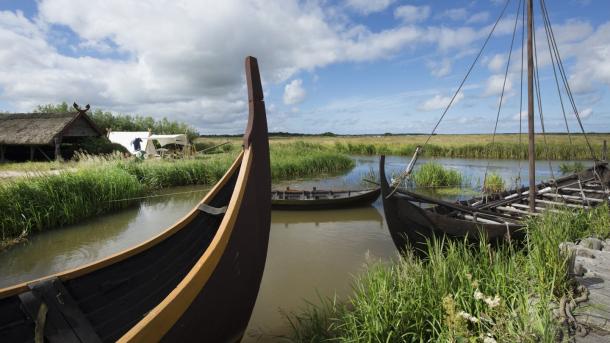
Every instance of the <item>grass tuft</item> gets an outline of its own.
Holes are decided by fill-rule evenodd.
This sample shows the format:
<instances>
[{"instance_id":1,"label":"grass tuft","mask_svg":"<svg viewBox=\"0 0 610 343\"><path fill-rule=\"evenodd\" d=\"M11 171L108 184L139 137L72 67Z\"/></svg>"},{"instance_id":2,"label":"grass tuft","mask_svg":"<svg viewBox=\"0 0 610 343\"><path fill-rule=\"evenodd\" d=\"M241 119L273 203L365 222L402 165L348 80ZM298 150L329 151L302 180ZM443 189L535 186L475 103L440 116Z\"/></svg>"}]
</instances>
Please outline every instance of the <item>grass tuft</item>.
<instances>
[{"instance_id":1,"label":"grass tuft","mask_svg":"<svg viewBox=\"0 0 610 343\"><path fill-rule=\"evenodd\" d=\"M462 183L462 174L458 171L445 168L437 162L427 162L412 174L412 179L417 187L459 187Z\"/></svg>"}]
</instances>

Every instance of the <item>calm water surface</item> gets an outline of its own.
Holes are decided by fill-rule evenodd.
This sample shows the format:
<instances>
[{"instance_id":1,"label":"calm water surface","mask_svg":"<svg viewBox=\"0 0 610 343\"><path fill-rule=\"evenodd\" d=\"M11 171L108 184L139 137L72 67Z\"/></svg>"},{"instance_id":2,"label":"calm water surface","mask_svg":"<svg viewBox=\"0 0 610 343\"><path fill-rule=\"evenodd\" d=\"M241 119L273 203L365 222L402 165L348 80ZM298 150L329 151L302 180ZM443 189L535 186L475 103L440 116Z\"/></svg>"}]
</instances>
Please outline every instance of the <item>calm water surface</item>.
<instances>
[{"instance_id":1,"label":"calm water surface","mask_svg":"<svg viewBox=\"0 0 610 343\"><path fill-rule=\"evenodd\" d=\"M367 262L396 258L396 252L386 227L380 202L378 199L373 206L357 209L307 212L287 211L272 211L272 223L267 262L261 288L244 342L275 341L287 331L284 313L296 312L305 307L306 302L318 303L320 297L345 296L349 294L353 276L362 271ZM35 235L27 242L0 253L0 288L76 267L98 260L144 241L161 232L185 215L202 197L208 189L200 187L177 187L165 193L180 193L151 199L123 211L90 219L81 223ZM312 187L341 189L368 188L372 185L360 181L368 172L378 170L378 157L355 156L356 167L347 174L314 180L302 180L278 183L275 188L286 187L308 189ZM482 180L488 161L467 159L435 159L439 163L463 173L473 185ZM489 160L489 170L498 173L506 180L514 180L519 170L517 161ZM399 173L408 162L408 158L390 157L386 161L387 174ZM546 162L538 162L537 167L537 179L548 179L551 175ZM526 161L522 161L521 181L527 182ZM560 162L552 162L556 169Z\"/></svg>"}]
</instances>

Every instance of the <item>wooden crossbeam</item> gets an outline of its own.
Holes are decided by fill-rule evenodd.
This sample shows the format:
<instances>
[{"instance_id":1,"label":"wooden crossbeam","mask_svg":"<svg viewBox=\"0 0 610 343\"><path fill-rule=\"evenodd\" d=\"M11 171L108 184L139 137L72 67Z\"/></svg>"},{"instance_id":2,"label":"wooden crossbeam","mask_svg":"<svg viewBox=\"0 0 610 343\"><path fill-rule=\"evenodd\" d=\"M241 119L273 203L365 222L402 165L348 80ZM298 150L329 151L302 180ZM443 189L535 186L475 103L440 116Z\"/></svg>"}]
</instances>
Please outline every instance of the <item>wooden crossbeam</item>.
<instances>
[{"instance_id":1,"label":"wooden crossbeam","mask_svg":"<svg viewBox=\"0 0 610 343\"><path fill-rule=\"evenodd\" d=\"M537 216L541 214L538 213L532 213L528 211L521 210L511 207L503 206L500 206L496 207L496 209L501 211L513 213L529 215Z\"/></svg>"},{"instance_id":2,"label":"wooden crossbeam","mask_svg":"<svg viewBox=\"0 0 610 343\"><path fill-rule=\"evenodd\" d=\"M589 209L590 207L591 206L581 205L571 204L560 202L553 201L540 199L536 199L536 203L539 203L553 205L557 206L574 208L583 209Z\"/></svg>"},{"instance_id":3,"label":"wooden crossbeam","mask_svg":"<svg viewBox=\"0 0 610 343\"><path fill-rule=\"evenodd\" d=\"M561 213L561 211L559 210L543 207L535 207L535 210L541 212L548 211L556 213ZM529 210L529 205L523 204L511 204L512 207L522 208L527 210L528 208Z\"/></svg>"},{"instance_id":4,"label":"wooden crossbeam","mask_svg":"<svg viewBox=\"0 0 610 343\"><path fill-rule=\"evenodd\" d=\"M604 199L600 199L592 198L585 197L584 200L582 197L569 195L564 195L551 193L547 193L545 194L541 194L546 197L559 198L568 200L573 201L584 202L582 201L596 202L600 203L605 201Z\"/></svg>"}]
</instances>

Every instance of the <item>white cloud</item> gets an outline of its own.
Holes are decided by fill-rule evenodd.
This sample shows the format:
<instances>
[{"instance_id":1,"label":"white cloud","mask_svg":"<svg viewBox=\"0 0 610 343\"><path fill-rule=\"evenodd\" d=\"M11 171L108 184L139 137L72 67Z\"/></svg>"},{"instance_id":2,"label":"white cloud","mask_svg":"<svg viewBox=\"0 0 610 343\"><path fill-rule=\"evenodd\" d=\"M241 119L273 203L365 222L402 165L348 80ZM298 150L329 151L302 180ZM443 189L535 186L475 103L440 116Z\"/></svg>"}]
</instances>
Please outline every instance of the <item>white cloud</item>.
<instances>
[{"instance_id":1,"label":"white cloud","mask_svg":"<svg viewBox=\"0 0 610 343\"><path fill-rule=\"evenodd\" d=\"M436 110L443 109L448 105L451 100L451 96L445 97L437 94L432 98L427 100L420 105L417 109L424 111L432 111ZM452 106L456 105L458 102L464 98L463 92L459 92L456 96L452 104Z\"/></svg>"},{"instance_id":2,"label":"white cloud","mask_svg":"<svg viewBox=\"0 0 610 343\"><path fill-rule=\"evenodd\" d=\"M506 65L506 57L502 54L496 54L489 60L488 64L488 68L493 72L497 72L503 69Z\"/></svg>"},{"instance_id":3,"label":"white cloud","mask_svg":"<svg viewBox=\"0 0 610 343\"><path fill-rule=\"evenodd\" d=\"M581 119L586 119L592 116L593 112L592 108L587 108L580 111L579 110L579 115Z\"/></svg>"},{"instance_id":4,"label":"white cloud","mask_svg":"<svg viewBox=\"0 0 610 343\"><path fill-rule=\"evenodd\" d=\"M454 8L452 9L448 9L443 12L439 17L442 18L447 18L456 21L460 20L464 20L467 18L468 14L468 10L465 8Z\"/></svg>"},{"instance_id":5,"label":"white cloud","mask_svg":"<svg viewBox=\"0 0 610 343\"><path fill-rule=\"evenodd\" d=\"M127 2L119 0L76 2L65 0L44 0L39 3L38 18L31 20L16 12L0 11L0 45L5 47L0 54L0 101L8 103L14 111L29 111L39 104L74 100L90 103L96 108L186 120L205 131L224 127L215 118L245 118L246 104L236 105L245 98L243 60L248 54L259 59L264 84L284 82L297 72L303 70L311 71L333 63L370 61L390 57L406 45L417 41L421 31L417 28L401 26L374 32L365 27L338 21L315 3L281 0L271 1L262 6L258 0L244 1L231 0L216 2L185 1ZM57 31L57 26L71 29L76 40L61 48L74 52L76 56L64 55L55 45L59 42L48 38L66 31ZM99 57L109 53L122 56L118 59ZM240 130L235 124L233 130Z\"/></svg>"},{"instance_id":6,"label":"white cloud","mask_svg":"<svg viewBox=\"0 0 610 343\"><path fill-rule=\"evenodd\" d=\"M493 96L500 95L502 91L502 88L504 84L504 74L494 74L487 79L485 92L483 92L483 96ZM512 88L512 82L510 76L509 76L506 81L504 88L505 96Z\"/></svg>"},{"instance_id":7,"label":"white cloud","mask_svg":"<svg viewBox=\"0 0 610 343\"><path fill-rule=\"evenodd\" d=\"M285 86L283 97L284 104L291 105L297 104L305 100L306 92L302 86L302 79L295 79Z\"/></svg>"},{"instance_id":8,"label":"white cloud","mask_svg":"<svg viewBox=\"0 0 610 343\"><path fill-rule=\"evenodd\" d=\"M466 24L470 24L481 23L488 21L489 17L489 12L485 11L484 11L473 14L474 15L470 16L466 22Z\"/></svg>"},{"instance_id":9,"label":"white cloud","mask_svg":"<svg viewBox=\"0 0 610 343\"><path fill-rule=\"evenodd\" d=\"M430 61L426 64L430 70L432 75L438 78L440 78L446 76L451 73L452 65L451 60L448 58L443 58L442 60L438 62L434 61Z\"/></svg>"},{"instance_id":10,"label":"white cloud","mask_svg":"<svg viewBox=\"0 0 610 343\"><path fill-rule=\"evenodd\" d=\"M526 121L527 121L527 117L528 113L527 110L523 110L523 111L516 113L511 117L513 119L511 120L519 121L520 119Z\"/></svg>"},{"instance_id":11,"label":"white cloud","mask_svg":"<svg viewBox=\"0 0 610 343\"><path fill-rule=\"evenodd\" d=\"M350 8L360 13L365 15L385 10L388 6L392 4L395 0L346 0L346 5Z\"/></svg>"},{"instance_id":12,"label":"white cloud","mask_svg":"<svg viewBox=\"0 0 610 343\"><path fill-rule=\"evenodd\" d=\"M413 23L423 21L430 16L430 6L419 6L406 5L398 7L394 10L394 17L401 20L406 23Z\"/></svg>"}]
</instances>

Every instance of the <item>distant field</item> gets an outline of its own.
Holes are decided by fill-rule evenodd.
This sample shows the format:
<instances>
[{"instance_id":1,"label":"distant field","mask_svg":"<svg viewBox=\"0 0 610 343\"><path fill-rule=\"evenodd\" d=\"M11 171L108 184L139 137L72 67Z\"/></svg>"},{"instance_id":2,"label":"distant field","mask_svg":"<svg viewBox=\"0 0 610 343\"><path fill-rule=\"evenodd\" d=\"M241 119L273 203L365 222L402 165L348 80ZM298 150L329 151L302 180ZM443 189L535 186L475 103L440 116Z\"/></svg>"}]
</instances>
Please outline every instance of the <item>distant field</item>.
<instances>
[{"instance_id":1,"label":"distant field","mask_svg":"<svg viewBox=\"0 0 610 343\"><path fill-rule=\"evenodd\" d=\"M471 134L467 135L449 134L447 135L436 135L431 138L424 152L425 156L473 158L523 159L527 158L527 135L522 136L520 146L518 134L506 134L496 135L495 144L491 145L492 135ZM427 138L426 135L382 135L378 136L315 136L281 137L271 136L270 141L272 145L301 141L334 151L352 154L374 155L378 154L399 155L409 155L413 153L416 146L424 143ZM566 134L551 134L546 136L547 146L542 135L536 135L536 154L538 159L590 159L590 154L583 135L571 135L572 143ZM587 135L598 159L601 155L602 145L604 140L610 141L610 133L588 134ZM214 137L212 138L197 138L198 142L220 142L228 140L233 142L237 142L242 139L238 137Z\"/></svg>"}]
</instances>

